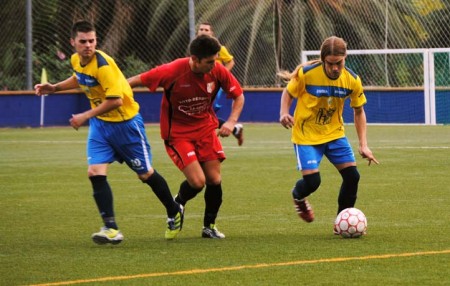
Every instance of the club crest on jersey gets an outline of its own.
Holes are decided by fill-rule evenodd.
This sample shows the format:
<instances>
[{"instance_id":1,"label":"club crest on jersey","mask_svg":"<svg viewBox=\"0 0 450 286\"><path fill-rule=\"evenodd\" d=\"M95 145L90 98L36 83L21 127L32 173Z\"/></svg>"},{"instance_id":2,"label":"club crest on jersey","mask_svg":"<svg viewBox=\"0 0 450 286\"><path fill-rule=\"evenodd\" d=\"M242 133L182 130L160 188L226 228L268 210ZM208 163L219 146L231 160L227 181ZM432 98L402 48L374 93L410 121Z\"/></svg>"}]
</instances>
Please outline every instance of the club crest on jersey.
<instances>
[{"instance_id":1,"label":"club crest on jersey","mask_svg":"<svg viewBox=\"0 0 450 286\"><path fill-rule=\"evenodd\" d=\"M212 93L215 87L215 83L214 82L211 82L207 83L207 91L208 93Z\"/></svg>"}]
</instances>

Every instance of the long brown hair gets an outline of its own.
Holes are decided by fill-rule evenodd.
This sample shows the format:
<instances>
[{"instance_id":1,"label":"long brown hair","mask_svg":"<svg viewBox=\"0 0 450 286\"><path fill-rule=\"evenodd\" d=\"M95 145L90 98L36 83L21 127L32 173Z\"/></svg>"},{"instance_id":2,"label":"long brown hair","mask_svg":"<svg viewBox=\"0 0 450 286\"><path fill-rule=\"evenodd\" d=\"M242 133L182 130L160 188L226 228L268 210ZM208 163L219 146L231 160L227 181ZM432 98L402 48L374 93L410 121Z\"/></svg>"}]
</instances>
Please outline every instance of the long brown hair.
<instances>
[{"instance_id":1,"label":"long brown hair","mask_svg":"<svg viewBox=\"0 0 450 286\"><path fill-rule=\"evenodd\" d=\"M345 56L347 52L347 43L341 38L334 36L332 36L326 39L325 39L321 46L321 50L320 57L323 62L325 58L325 57L330 56L328 55L337 56Z\"/></svg>"},{"instance_id":2,"label":"long brown hair","mask_svg":"<svg viewBox=\"0 0 450 286\"><path fill-rule=\"evenodd\" d=\"M347 52L347 43L341 38L334 36L325 39L322 44L320 51L320 59L315 59L298 65L293 72L285 71L281 71L276 74L285 81L288 81L293 78L297 76L299 69L305 66L321 62L323 62L326 57L330 55L337 56L345 56Z\"/></svg>"}]
</instances>

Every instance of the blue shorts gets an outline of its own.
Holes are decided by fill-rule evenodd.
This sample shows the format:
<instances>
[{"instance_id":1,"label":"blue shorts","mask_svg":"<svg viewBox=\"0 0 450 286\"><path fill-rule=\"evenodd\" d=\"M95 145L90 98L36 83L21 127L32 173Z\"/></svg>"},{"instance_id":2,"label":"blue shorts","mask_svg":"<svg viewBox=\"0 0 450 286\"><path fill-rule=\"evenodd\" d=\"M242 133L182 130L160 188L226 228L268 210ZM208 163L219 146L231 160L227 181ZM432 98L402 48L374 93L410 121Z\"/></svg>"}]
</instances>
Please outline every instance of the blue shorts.
<instances>
[{"instance_id":1,"label":"blue shorts","mask_svg":"<svg viewBox=\"0 0 450 286\"><path fill-rule=\"evenodd\" d=\"M294 144L294 149L297 161L297 166L298 170L309 170L318 169L323 156L324 154L333 165L345 163L355 162L355 156L346 136L323 144L315 145L300 145Z\"/></svg>"},{"instance_id":2,"label":"blue shorts","mask_svg":"<svg viewBox=\"0 0 450 286\"><path fill-rule=\"evenodd\" d=\"M221 109L222 105L220 103L221 99L223 96L224 92L222 88L220 88L217 94L216 93L216 97L213 105L214 110L216 113Z\"/></svg>"},{"instance_id":3,"label":"blue shorts","mask_svg":"<svg viewBox=\"0 0 450 286\"><path fill-rule=\"evenodd\" d=\"M124 122L107 122L94 117L89 120L89 132L87 142L87 155L88 165L111 163L117 161L121 163L125 162L130 168L138 174L143 174L148 172L151 167L152 160L151 153L151 148L147 140L143 119L139 113L135 117Z\"/></svg>"}]
</instances>

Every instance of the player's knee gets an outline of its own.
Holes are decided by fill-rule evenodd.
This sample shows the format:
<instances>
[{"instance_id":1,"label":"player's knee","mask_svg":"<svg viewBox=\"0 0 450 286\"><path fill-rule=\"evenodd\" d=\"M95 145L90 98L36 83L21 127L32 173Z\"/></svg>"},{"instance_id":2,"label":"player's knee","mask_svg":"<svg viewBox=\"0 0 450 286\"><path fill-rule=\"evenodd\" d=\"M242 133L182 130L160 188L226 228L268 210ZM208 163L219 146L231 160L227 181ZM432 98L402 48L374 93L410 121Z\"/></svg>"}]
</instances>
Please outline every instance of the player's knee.
<instances>
[{"instance_id":1,"label":"player's knee","mask_svg":"<svg viewBox=\"0 0 450 286\"><path fill-rule=\"evenodd\" d=\"M341 175L343 179L344 183L349 184L356 185L358 184L360 179L360 175L358 171L356 166L351 166L340 170Z\"/></svg>"},{"instance_id":2,"label":"player's knee","mask_svg":"<svg viewBox=\"0 0 450 286\"><path fill-rule=\"evenodd\" d=\"M304 175L303 178L305 186L305 190L306 189L308 193L312 193L318 189L321 183L321 179L320 174L319 172L311 174L307 175Z\"/></svg>"},{"instance_id":3,"label":"player's knee","mask_svg":"<svg viewBox=\"0 0 450 286\"><path fill-rule=\"evenodd\" d=\"M221 176L219 175L220 176L216 176L212 178L206 178L206 185L220 185L221 183Z\"/></svg>"},{"instance_id":4,"label":"player's knee","mask_svg":"<svg viewBox=\"0 0 450 286\"><path fill-rule=\"evenodd\" d=\"M137 174L138 178L143 182L147 181L154 173L155 172L153 168L149 168L151 169L147 172L142 174Z\"/></svg>"},{"instance_id":5,"label":"player's knee","mask_svg":"<svg viewBox=\"0 0 450 286\"><path fill-rule=\"evenodd\" d=\"M196 189L202 190L204 187L206 183L204 178L195 178L193 179L188 179L188 182L191 188Z\"/></svg>"},{"instance_id":6,"label":"player's knee","mask_svg":"<svg viewBox=\"0 0 450 286\"><path fill-rule=\"evenodd\" d=\"M88 170L87 174L89 178L90 178L102 175L102 174L93 169L88 169Z\"/></svg>"}]
</instances>

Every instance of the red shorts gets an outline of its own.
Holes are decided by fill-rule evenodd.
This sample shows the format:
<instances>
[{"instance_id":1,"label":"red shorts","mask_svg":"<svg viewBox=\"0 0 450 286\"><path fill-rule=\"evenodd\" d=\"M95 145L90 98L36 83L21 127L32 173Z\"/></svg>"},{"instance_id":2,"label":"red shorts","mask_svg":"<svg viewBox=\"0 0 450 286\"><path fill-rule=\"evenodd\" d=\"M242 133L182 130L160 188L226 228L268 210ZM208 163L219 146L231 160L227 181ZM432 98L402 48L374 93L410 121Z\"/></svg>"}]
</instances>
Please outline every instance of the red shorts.
<instances>
[{"instance_id":1,"label":"red shorts","mask_svg":"<svg viewBox=\"0 0 450 286\"><path fill-rule=\"evenodd\" d=\"M192 162L197 161L201 163L216 160L223 161L226 157L219 139L214 129L209 135L197 140L177 139L165 141L165 147L168 155L179 169L182 170Z\"/></svg>"}]
</instances>

